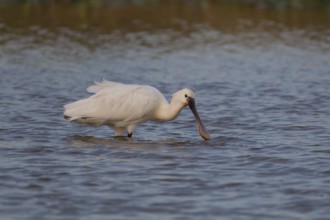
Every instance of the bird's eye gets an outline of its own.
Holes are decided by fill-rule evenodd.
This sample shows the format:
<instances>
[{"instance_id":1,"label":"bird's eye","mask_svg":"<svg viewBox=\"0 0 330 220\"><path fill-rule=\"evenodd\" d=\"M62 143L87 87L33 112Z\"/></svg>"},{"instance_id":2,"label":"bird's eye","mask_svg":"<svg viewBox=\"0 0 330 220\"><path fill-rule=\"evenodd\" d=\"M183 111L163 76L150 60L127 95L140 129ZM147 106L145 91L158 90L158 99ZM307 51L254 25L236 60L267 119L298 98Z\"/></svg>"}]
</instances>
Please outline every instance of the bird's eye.
<instances>
[{"instance_id":1,"label":"bird's eye","mask_svg":"<svg viewBox=\"0 0 330 220\"><path fill-rule=\"evenodd\" d=\"M185 95L186 99L188 96L186 93Z\"/></svg>"}]
</instances>

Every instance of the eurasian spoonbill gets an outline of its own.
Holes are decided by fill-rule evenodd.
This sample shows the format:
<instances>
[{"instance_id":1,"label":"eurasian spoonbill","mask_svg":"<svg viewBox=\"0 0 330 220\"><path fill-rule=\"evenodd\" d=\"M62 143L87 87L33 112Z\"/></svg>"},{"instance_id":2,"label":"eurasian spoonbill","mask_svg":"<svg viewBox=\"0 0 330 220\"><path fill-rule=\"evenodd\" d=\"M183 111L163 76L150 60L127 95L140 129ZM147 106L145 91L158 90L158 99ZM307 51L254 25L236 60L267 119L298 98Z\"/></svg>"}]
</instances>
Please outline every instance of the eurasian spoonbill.
<instances>
[{"instance_id":1,"label":"eurasian spoonbill","mask_svg":"<svg viewBox=\"0 0 330 220\"><path fill-rule=\"evenodd\" d=\"M125 130L128 132L128 137L131 137L133 132L137 125L148 120L161 121L169 121L175 119L184 107L189 106L196 119L200 136L207 140L211 137L201 121L195 106L195 95L191 90L186 88L174 93L170 103L169 104L159 90L151 86L143 85L125 84L103 80L103 82L95 82L95 84L87 88L87 91L95 94L87 98L65 105L64 118L69 121L96 126L106 125L114 128L115 132L115 136L122 136Z\"/></svg>"}]
</instances>

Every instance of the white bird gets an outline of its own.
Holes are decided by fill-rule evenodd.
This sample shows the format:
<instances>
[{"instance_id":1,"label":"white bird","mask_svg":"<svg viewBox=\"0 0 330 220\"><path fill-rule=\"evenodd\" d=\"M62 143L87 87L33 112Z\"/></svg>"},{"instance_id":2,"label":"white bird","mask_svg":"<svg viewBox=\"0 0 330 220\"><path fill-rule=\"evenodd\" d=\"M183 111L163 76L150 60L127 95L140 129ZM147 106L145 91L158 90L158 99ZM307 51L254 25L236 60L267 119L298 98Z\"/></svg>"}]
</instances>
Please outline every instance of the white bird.
<instances>
[{"instance_id":1,"label":"white bird","mask_svg":"<svg viewBox=\"0 0 330 220\"><path fill-rule=\"evenodd\" d=\"M184 107L189 106L195 117L197 123L200 136L207 140L211 138L201 121L195 106L195 95L191 90L186 88L174 93L170 104L164 97L159 90L151 86L143 85L125 84L103 80L103 82L95 82L95 84L87 88L87 91L95 94L87 98L65 105L64 118L69 121L96 126L106 125L115 129L115 136L122 136L126 130L130 138L137 125L148 120L161 121L170 121L176 118L180 112Z\"/></svg>"}]
</instances>

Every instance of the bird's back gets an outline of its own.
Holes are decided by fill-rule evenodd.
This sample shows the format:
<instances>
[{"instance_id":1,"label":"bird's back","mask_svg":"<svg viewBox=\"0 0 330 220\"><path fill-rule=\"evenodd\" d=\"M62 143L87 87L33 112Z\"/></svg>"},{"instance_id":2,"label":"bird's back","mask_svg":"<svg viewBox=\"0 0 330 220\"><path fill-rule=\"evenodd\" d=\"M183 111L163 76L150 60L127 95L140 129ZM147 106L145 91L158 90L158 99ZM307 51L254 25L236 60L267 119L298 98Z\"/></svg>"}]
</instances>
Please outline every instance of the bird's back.
<instances>
[{"instance_id":1,"label":"bird's back","mask_svg":"<svg viewBox=\"0 0 330 220\"><path fill-rule=\"evenodd\" d=\"M116 127L125 127L134 124L138 124L149 119L153 119L154 113L160 105L167 102L163 95L155 88L150 86L125 84L103 81L102 83L98 83L88 88L88 92L96 93L88 98L77 101L64 106L65 110L64 115L71 121L98 126L103 125L108 125Z\"/></svg>"}]
</instances>

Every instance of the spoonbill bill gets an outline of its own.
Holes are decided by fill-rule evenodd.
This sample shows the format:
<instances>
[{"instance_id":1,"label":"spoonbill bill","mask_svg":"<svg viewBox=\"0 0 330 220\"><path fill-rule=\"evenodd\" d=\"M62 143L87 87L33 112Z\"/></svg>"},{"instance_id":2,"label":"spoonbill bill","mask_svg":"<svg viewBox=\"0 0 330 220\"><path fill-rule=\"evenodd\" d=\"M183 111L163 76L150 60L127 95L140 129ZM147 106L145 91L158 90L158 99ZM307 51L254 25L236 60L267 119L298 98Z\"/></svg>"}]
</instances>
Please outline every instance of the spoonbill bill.
<instances>
[{"instance_id":1,"label":"spoonbill bill","mask_svg":"<svg viewBox=\"0 0 330 220\"><path fill-rule=\"evenodd\" d=\"M147 85L143 85L125 84L103 80L103 82L95 82L95 84L87 88L87 91L94 94L87 98L68 104L64 105L64 118L70 121L93 126L99 126L106 125L115 129L115 136L123 136L124 131L127 131L127 136L131 137L133 132L137 125L149 120L158 121L170 121L176 118L183 108L189 106L194 116L197 123L200 136L206 140L210 139L211 137L200 119L195 106L195 95L190 89L184 88L173 94L172 99L169 103L158 89Z\"/></svg>"}]
</instances>

